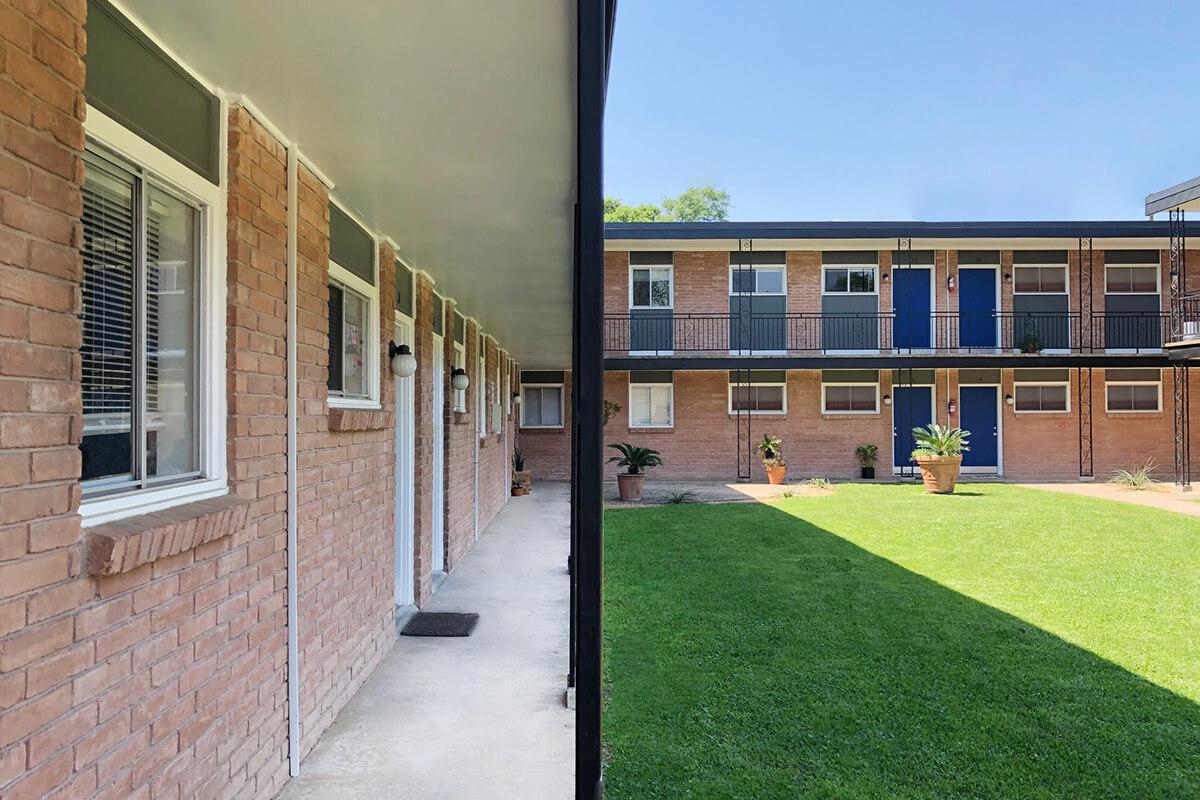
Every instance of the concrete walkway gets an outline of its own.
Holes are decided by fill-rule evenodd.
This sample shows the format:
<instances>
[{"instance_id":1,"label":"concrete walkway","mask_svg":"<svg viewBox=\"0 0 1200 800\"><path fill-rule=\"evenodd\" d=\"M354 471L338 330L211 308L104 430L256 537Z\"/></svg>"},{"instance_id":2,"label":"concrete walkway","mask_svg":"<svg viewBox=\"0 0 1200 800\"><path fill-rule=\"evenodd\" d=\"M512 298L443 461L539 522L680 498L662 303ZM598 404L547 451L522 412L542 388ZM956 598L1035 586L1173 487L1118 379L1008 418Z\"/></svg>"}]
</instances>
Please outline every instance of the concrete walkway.
<instances>
[{"instance_id":1,"label":"concrete walkway","mask_svg":"<svg viewBox=\"0 0 1200 800\"><path fill-rule=\"evenodd\" d=\"M1104 482L1094 483L1088 482L1064 483L1021 483L1015 484L1029 488L1113 500L1191 515L1200 516L1200 499L1195 492L1180 492L1173 484L1163 483L1151 489L1137 491Z\"/></svg>"},{"instance_id":2,"label":"concrete walkway","mask_svg":"<svg viewBox=\"0 0 1200 800\"><path fill-rule=\"evenodd\" d=\"M529 497L512 498L468 555L449 576L424 610L479 612L482 618L470 638L401 638L336 720L280 796L285 800L374 800L383 798L469 800L488 797L539 800L568 800L573 794L574 714L562 705L568 654L569 579L565 568L569 547L569 486L542 482Z\"/></svg>"}]
</instances>

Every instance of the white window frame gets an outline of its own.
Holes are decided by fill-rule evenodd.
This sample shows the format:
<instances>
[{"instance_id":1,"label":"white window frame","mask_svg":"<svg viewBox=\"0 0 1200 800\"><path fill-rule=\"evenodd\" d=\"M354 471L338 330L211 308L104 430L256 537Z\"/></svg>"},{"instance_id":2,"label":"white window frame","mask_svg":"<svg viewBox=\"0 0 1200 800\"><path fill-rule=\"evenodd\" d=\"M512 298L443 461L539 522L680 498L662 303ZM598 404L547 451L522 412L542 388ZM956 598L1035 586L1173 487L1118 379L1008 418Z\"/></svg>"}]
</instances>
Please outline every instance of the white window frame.
<instances>
[{"instance_id":1,"label":"white window frame","mask_svg":"<svg viewBox=\"0 0 1200 800\"><path fill-rule=\"evenodd\" d=\"M630 310L674 310L674 270L673 262L669 265L630 265L628 284L628 298ZM634 273L639 270L646 270L651 272L651 282L653 282L653 270L664 270L668 272L669 294L669 305L665 306L647 305L635 305L633 299ZM654 295L651 291L651 300Z\"/></svg>"},{"instance_id":2,"label":"white window frame","mask_svg":"<svg viewBox=\"0 0 1200 800\"><path fill-rule=\"evenodd\" d=\"M1159 381L1127 381L1123 380L1109 381L1105 378L1105 410L1107 414L1134 415L1163 414L1163 398L1161 372ZM1157 388L1157 406L1154 410L1136 409L1112 409L1109 405L1109 396L1108 391L1109 387L1122 387L1124 386L1152 386Z\"/></svg>"},{"instance_id":3,"label":"white window frame","mask_svg":"<svg viewBox=\"0 0 1200 800\"><path fill-rule=\"evenodd\" d=\"M331 394L327 398L328 408L365 409L376 410L381 408L380 397L380 361L381 355L380 338L379 241L349 208L331 196L330 200L370 235L373 243L372 265L374 281L374 286L355 275L330 258L328 265L328 279L338 282L366 298L368 302L366 332L364 339L364 368L366 380L366 397L347 397Z\"/></svg>"},{"instance_id":4,"label":"white window frame","mask_svg":"<svg viewBox=\"0 0 1200 800\"><path fill-rule=\"evenodd\" d=\"M727 411L730 416L735 416L742 413L747 413L752 416L786 416L788 407L787 386L786 382L752 382L748 384L740 384L736 382L728 382L727 401ZM746 412L737 411L733 407L733 391L740 385L747 385L751 387L773 386L782 387L782 409L778 411L767 411L753 410Z\"/></svg>"},{"instance_id":5,"label":"white window frame","mask_svg":"<svg viewBox=\"0 0 1200 800\"><path fill-rule=\"evenodd\" d=\"M486 338L481 329L477 328L477 367L476 371L478 383L477 406L477 423L479 439L485 438L488 433L487 395L486 388L487 381L486 360Z\"/></svg>"},{"instance_id":6,"label":"white window frame","mask_svg":"<svg viewBox=\"0 0 1200 800\"><path fill-rule=\"evenodd\" d=\"M1014 400L1013 409L1013 414L1028 415L1071 414L1071 384L1069 380L1065 382L1057 381L1026 381L1014 382L1013 396ZM1021 387L1051 387L1061 387L1065 388L1065 408L1057 410L1022 410L1018 408L1019 403L1017 395Z\"/></svg>"},{"instance_id":7,"label":"white window frame","mask_svg":"<svg viewBox=\"0 0 1200 800\"><path fill-rule=\"evenodd\" d=\"M543 429L548 430L562 430L565 426L565 383L522 383L520 387L521 397L521 413L520 428L524 429L535 430ZM526 389L542 389L545 388L558 388L560 396L560 425L527 425L524 417L527 406L526 397Z\"/></svg>"},{"instance_id":8,"label":"white window frame","mask_svg":"<svg viewBox=\"0 0 1200 800\"><path fill-rule=\"evenodd\" d=\"M628 398L628 427L632 429L672 429L674 425L674 402L673 383L631 383L629 385ZM642 388L651 390L651 402L653 388L667 388L669 400L668 413L669 418L667 424L641 423L634 422L633 414L634 403L633 398L634 390Z\"/></svg>"},{"instance_id":9,"label":"white window frame","mask_svg":"<svg viewBox=\"0 0 1200 800\"><path fill-rule=\"evenodd\" d=\"M512 399L511 384L512 367L511 360L506 351L501 351L501 355L500 362L503 366L503 371L500 373L500 365L498 365L498 384L499 390L503 392L503 408L505 421L511 416L511 403Z\"/></svg>"},{"instance_id":10,"label":"white window frame","mask_svg":"<svg viewBox=\"0 0 1200 800\"><path fill-rule=\"evenodd\" d=\"M84 528L136 515L151 513L187 503L228 494L226 451L227 420L226 389L226 230L227 184L216 186L92 106L88 104L85 127L89 140L153 174L154 178L200 206L200 258L197 372L197 422L200 432L196 443L200 478L167 486L132 490L128 492L82 500L79 511ZM227 112L223 99L219 127L219 175L226 175Z\"/></svg>"},{"instance_id":11,"label":"white window frame","mask_svg":"<svg viewBox=\"0 0 1200 800\"><path fill-rule=\"evenodd\" d=\"M1157 263L1132 263L1128 264L1104 264L1104 294L1122 296L1160 296L1160 309L1161 307L1162 275L1162 265ZM1152 292L1122 291L1109 291L1107 281L1108 272L1110 268L1154 268L1156 289Z\"/></svg>"},{"instance_id":12,"label":"white window frame","mask_svg":"<svg viewBox=\"0 0 1200 800\"><path fill-rule=\"evenodd\" d=\"M1070 298L1070 265L1053 263L1045 264L1015 264L1012 268L1013 285L1013 295L1029 295L1033 296L1054 295L1064 295ZM1062 269L1064 276L1064 287L1062 291L1018 291L1017 287L1019 283L1017 276L1017 271L1024 268L1047 269ZM1068 316L1071 310L1068 301Z\"/></svg>"},{"instance_id":13,"label":"white window frame","mask_svg":"<svg viewBox=\"0 0 1200 800\"><path fill-rule=\"evenodd\" d=\"M729 269L728 289L730 297L739 296L743 293L736 292L734 284L735 274L740 270L748 270L753 272L754 288L748 295L754 296L775 297L787 297L787 271L786 264L775 264L747 265L743 267L731 263ZM758 273L765 271L778 271L781 275L781 284L782 290L778 292L766 292L758 290Z\"/></svg>"},{"instance_id":14,"label":"white window frame","mask_svg":"<svg viewBox=\"0 0 1200 800\"><path fill-rule=\"evenodd\" d=\"M848 416L877 416L881 413L880 396L880 384L876 382L848 382L828 383L822 382L821 387L821 415ZM851 410L846 411L838 410L830 410L827 406L827 391L828 387L873 387L875 405L874 409L869 411Z\"/></svg>"},{"instance_id":15,"label":"white window frame","mask_svg":"<svg viewBox=\"0 0 1200 800\"><path fill-rule=\"evenodd\" d=\"M878 296L880 290L879 281L880 277L879 266L875 264L822 264L821 273L821 296ZM869 292L850 291L849 270L870 270L873 275L873 291ZM846 291L827 291L826 286L826 273L832 270L846 270L848 274L847 287Z\"/></svg>"}]
</instances>

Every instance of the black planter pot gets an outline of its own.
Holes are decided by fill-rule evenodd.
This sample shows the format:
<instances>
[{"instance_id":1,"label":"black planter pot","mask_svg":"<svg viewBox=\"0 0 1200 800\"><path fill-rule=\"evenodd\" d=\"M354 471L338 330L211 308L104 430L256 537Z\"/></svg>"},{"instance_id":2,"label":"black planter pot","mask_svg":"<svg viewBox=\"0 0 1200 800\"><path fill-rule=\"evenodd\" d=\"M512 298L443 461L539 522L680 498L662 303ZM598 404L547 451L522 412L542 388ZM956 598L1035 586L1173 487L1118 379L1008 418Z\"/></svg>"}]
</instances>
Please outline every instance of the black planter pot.
<instances>
[{"instance_id":1,"label":"black planter pot","mask_svg":"<svg viewBox=\"0 0 1200 800\"><path fill-rule=\"evenodd\" d=\"M863 466L865 467L861 467L861 475L862 479L875 479L875 467L867 467Z\"/></svg>"}]
</instances>

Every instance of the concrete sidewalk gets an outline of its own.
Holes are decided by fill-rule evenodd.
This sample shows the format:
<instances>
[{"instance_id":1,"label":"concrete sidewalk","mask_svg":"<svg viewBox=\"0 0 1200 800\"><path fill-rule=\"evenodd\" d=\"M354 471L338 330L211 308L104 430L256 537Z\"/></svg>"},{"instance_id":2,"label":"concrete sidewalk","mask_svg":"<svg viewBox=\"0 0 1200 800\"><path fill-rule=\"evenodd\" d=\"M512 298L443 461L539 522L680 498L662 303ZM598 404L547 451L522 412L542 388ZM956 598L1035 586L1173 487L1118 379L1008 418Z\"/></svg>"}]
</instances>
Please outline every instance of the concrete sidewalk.
<instances>
[{"instance_id":1,"label":"concrete sidewalk","mask_svg":"<svg viewBox=\"0 0 1200 800\"><path fill-rule=\"evenodd\" d=\"M569 582L565 567L569 548L569 486L542 482L530 496L514 498L488 528L470 554L453 571L424 610L479 612L482 618L470 638L401 638L342 712L280 796L286 800L374 800L384 798L470 800L487 797L565 800L573 796L574 714L563 706L568 650Z\"/></svg>"}]
</instances>

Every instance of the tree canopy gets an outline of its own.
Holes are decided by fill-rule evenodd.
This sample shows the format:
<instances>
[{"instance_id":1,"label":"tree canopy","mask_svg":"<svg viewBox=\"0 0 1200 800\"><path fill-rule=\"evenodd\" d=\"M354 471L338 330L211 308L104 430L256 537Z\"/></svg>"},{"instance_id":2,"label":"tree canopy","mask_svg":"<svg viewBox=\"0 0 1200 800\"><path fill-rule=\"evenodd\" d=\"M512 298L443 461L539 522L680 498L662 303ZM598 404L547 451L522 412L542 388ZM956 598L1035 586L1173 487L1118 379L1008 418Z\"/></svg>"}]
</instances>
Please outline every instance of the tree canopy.
<instances>
[{"instance_id":1,"label":"tree canopy","mask_svg":"<svg viewBox=\"0 0 1200 800\"><path fill-rule=\"evenodd\" d=\"M689 188L676 197L663 198L660 206L649 203L638 205L628 205L615 198L604 198L604 217L606 222L706 222L727 220L730 201L729 193L722 189L709 185Z\"/></svg>"}]
</instances>

